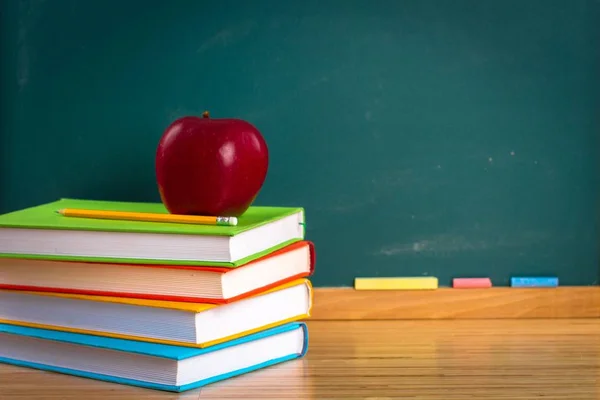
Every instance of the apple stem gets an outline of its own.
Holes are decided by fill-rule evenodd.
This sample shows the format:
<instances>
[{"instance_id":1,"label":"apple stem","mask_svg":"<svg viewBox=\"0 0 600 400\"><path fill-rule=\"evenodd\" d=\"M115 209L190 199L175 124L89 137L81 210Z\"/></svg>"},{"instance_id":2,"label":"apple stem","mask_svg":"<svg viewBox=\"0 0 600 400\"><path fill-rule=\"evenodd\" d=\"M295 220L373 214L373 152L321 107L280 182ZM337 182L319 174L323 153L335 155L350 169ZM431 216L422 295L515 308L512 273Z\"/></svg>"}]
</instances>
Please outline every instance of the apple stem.
<instances>
[{"instance_id":1,"label":"apple stem","mask_svg":"<svg viewBox=\"0 0 600 400\"><path fill-rule=\"evenodd\" d=\"M209 118L209 113L208 111L204 111L202 115L204 119L205 118Z\"/></svg>"}]
</instances>

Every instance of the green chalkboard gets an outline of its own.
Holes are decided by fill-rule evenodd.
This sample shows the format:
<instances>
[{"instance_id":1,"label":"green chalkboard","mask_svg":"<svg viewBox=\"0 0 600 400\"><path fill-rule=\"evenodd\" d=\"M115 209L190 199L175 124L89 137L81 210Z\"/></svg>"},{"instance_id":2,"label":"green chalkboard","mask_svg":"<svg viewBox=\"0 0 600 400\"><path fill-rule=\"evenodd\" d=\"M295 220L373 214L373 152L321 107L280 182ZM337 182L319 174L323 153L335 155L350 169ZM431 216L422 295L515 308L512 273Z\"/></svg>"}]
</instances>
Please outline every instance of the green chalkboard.
<instances>
[{"instance_id":1,"label":"green chalkboard","mask_svg":"<svg viewBox=\"0 0 600 400\"><path fill-rule=\"evenodd\" d=\"M316 243L317 257L316 286L350 286L355 276L437 276L443 286L456 276L491 276L495 285L506 285L512 274L556 274L564 285L598 285L600 237L600 2L593 0L453 0L403 0L256 1L6 0L1 3L2 53L0 211L5 212L65 197L134 201L159 201L154 178L154 151L164 128L175 118L208 110L215 117L242 117L259 127L272 151L269 175L256 204L306 207L308 237Z\"/></svg>"}]
</instances>

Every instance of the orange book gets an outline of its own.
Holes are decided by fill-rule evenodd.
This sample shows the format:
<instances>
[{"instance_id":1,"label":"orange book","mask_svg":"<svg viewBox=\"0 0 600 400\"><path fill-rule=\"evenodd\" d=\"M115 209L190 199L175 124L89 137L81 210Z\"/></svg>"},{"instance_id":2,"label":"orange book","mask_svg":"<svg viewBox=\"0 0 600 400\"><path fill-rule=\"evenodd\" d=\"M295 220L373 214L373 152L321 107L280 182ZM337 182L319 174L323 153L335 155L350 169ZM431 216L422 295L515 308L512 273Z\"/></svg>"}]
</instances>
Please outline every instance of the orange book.
<instances>
[{"instance_id":1,"label":"orange book","mask_svg":"<svg viewBox=\"0 0 600 400\"><path fill-rule=\"evenodd\" d=\"M117 338L192 347L207 347L229 341L271 328L310 317L313 295L312 287L308 279L299 279L232 303L220 305L201 303L163 301L142 299L43 292L0 290L0 323Z\"/></svg>"},{"instance_id":2,"label":"orange book","mask_svg":"<svg viewBox=\"0 0 600 400\"><path fill-rule=\"evenodd\" d=\"M15 258L0 258L0 289L107 296L185 302L216 304L225 304L257 294L291 281L310 276L314 272L315 258L314 246L312 242L303 240L295 242L247 263L234 268L226 267L178 265L149 265Z\"/></svg>"}]
</instances>

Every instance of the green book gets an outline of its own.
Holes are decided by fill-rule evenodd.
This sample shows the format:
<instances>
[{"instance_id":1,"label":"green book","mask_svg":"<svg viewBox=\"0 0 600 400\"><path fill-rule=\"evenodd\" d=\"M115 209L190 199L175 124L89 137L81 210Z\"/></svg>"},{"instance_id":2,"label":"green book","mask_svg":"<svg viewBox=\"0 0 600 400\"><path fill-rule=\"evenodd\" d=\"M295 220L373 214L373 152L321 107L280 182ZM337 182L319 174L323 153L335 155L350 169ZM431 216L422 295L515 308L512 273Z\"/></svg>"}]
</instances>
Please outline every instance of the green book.
<instances>
[{"instance_id":1,"label":"green book","mask_svg":"<svg viewBox=\"0 0 600 400\"><path fill-rule=\"evenodd\" d=\"M63 199L57 201L5 214L0 216L0 257L141 264L199 265L233 267L241 265L304 238L304 209L299 207L274 207L252 206L239 218L236 226L199 225L132 221L108 220L62 216L57 211L64 208L159 213L169 213L161 203L143 203Z\"/></svg>"}]
</instances>

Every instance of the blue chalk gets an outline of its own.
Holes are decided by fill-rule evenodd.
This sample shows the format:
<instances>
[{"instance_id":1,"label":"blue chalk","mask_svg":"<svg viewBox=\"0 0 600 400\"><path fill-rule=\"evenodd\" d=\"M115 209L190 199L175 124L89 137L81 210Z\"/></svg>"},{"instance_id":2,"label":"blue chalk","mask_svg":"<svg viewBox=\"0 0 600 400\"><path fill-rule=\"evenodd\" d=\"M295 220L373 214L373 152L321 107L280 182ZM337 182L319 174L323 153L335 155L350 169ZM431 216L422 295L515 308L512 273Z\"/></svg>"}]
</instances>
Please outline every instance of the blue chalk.
<instances>
[{"instance_id":1,"label":"blue chalk","mask_svg":"<svg viewBox=\"0 0 600 400\"><path fill-rule=\"evenodd\" d=\"M558 277L511 277L511 286L514 287L558 287Z\"/></svg>"}]
</instances>

